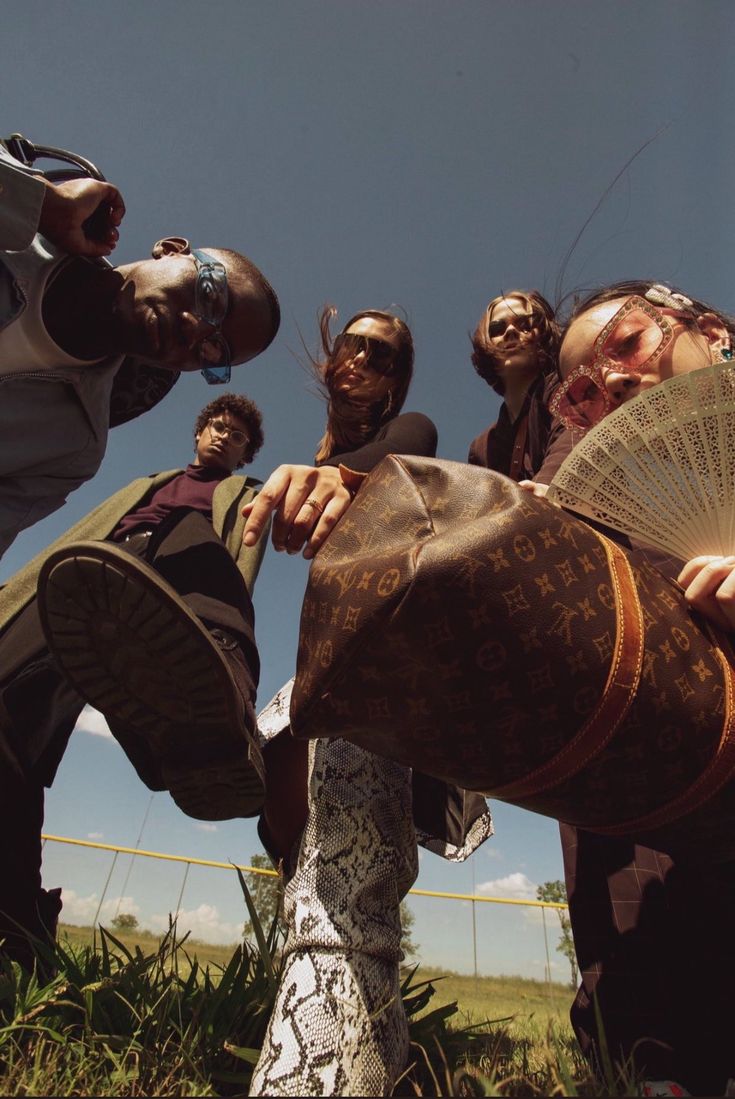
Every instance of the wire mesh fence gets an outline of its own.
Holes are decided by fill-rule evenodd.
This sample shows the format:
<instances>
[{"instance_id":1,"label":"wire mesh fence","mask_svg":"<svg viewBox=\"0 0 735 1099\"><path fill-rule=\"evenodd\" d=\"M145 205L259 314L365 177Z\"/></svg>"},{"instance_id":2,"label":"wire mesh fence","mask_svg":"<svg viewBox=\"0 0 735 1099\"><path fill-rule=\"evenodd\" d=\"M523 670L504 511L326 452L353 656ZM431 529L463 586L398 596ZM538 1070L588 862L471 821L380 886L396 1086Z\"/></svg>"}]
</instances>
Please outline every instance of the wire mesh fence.
<instances>
[{"instance_id":1,"label":"wire mesh fence","mask_svg":"<svg viewBox=\"0 0 735 1099\"><path fill-rule=\"evenodd\" d=\"M254 878L277 878L276 871L258 866L216 861L44 833L44 871L47 879L58 877L64 881L64 911L61 918L73 924L110 926L122 913L135 915L137 924L154 932L166 931L170 918L176 918L180 932L190 932L194 939L207 943L236 943L242 936L246 915L236 869ZM549 982L569 981L569 962L559 953L560 913L567 910L564 903L415 888L410 891L407 901L412 917L411 939L423 964L479 976L519 973ZM60 854L77 853L72 861ZM149 898L143 909L138 898Z\"/></svg>"}]
</instances>

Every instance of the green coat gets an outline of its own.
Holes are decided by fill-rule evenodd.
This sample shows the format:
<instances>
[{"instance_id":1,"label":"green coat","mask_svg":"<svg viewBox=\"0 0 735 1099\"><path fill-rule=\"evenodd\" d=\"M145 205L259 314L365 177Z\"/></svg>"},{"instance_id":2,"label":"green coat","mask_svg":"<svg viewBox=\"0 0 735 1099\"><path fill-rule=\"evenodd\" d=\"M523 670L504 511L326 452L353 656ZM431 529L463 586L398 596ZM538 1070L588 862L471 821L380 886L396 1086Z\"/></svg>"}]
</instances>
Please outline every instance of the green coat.
<instances>
[{"instance_id":1,"label":"green coat","mask_svg":"<svg viewBox=\"0 0 735 1099\"><path fill-rule=\"evenodd\" d=\"M37 579L42 565L51 552L72 542L82 540L103 540L109 537L124 516L149 500L156 491L184 470L176 469L136 479L99 505L18 571L0 591L0 631L4 630L36 595ZM242 506L254 498L261 482L243 476L233 475L218 483L213 496L213 526L216 533L221 537L240 571L251 595L267 541L266 531L255 547L247 548L242 545L243 518L240 513Z\"/></svg>"}]
</instances>

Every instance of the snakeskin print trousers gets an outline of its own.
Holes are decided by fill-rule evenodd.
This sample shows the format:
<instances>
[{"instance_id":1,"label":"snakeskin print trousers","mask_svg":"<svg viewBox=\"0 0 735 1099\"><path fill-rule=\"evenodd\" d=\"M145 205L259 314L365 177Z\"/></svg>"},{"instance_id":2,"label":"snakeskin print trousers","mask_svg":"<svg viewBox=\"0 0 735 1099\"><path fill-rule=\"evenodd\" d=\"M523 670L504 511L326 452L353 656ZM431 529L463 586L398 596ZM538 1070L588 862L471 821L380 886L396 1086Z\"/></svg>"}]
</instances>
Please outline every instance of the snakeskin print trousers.
<instances>
[{"instance_id":1,"label":"snakeskin print trousers","mask_svg":"<svg viewBox=\"0 0 735 1099\"><path fill-rule=\"evenodd\" d=\"M416 877L418 862L411 801L411 771L374 755L338 739L309 742L309 814L301 841L296 869L285 890L284 909L287 933L283 974L261 1055L254 1073L250 1094L261 1096L380 1096L388 1094L408 1061L408 1028L399 988L401 924L399 906Z\"/></svg>"}]
</instances>

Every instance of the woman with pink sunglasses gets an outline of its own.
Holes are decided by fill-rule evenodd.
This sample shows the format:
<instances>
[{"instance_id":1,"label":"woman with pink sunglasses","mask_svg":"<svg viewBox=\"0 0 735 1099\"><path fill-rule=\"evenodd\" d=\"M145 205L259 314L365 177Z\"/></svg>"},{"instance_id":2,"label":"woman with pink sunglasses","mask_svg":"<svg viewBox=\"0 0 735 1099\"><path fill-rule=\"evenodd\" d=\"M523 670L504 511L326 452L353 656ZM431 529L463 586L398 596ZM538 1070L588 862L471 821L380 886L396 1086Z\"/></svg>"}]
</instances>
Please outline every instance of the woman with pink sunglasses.
<instances>
[{"instance_id":1,"label":"woman with pink sunglasses","mask_svg":"<svg viewBox=\"0 0 735 1099\"><path fill-rule=\"evenodd\" d=\"M549 409L580 435L637 394L670 378L732 359L735 336L735 321L704 303L658 283L622 282L595 293L578 305L566 326L559 357L559 370L562 380ZM723 629L735 629L735 559L699 556L686 564L677 577L691 606ZM537 481L544 483L543 467Z\"/></svg>"},{"instance_id":2,"label":"woman with pink sunglasses","mask_svg":"<svg viewBox=\"0 0 735 1099\"><path fill-rule=\"evenodd\" d=\"M733 323L707 306L659 284L621 283L595 294L577 307L566 327L559 366L563 381L552 402L554 410L573 427L586 429L638 393L672 377L691 372L730 357L731 329Z\"/></svg>"},{"instance_id":3,"label":"woman with pink sunglasses","mask_svg":"<svg viewBox=\"0 0 735 1099\"><path fill-rule=\"evenodd\" d=\"M660 1077L644 1094L688 1094L672 1081L680 1080L695 1094L720 1094L735 1067L730 1048L731 996L735 965L729 914L735 904L735 877L729 864L710 864L705 849L696 866L630 841L590 833L562 823L561 828L571 918L582 980L571 1014L577 1038L593 1060L598 1046L598 1008L602 1016L608 1050L627 1058L649 1077ZM579 436L640 392L673 377L732 359L735 321L698 300L663 285L647 282L624 282L595 293L577 306L565 329L558 366L562 380L550 408ZM725 630L735 629L735 558L700 557L673 569L691 607Z\"/></svg>"}]
</instances>

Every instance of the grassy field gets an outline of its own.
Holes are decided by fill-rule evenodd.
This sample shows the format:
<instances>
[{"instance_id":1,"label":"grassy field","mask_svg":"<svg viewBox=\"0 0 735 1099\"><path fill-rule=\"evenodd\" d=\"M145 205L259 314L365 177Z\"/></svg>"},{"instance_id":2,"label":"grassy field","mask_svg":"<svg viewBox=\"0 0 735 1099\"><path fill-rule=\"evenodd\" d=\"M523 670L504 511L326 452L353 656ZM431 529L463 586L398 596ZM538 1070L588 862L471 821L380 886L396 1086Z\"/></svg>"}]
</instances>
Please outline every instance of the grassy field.
<instances>
[{"instance_id":1,"label":"grassy field","mask_svg":"<svg viewBox=\"0 0 735 1099\"><path fill-rule=\"evenodd\" d=\"M196 957L201 965L225 966L232 956L235 944L222 945L205 943L189 938L186 942L184 949L192 958ZM111 929L115 937L129 949L133 950L138 947L145 952L156 949L161 941L162 935L138 929L132 932ZM94 928L61 923L58 929L59 938L76 946L91 946L95 940ZM96 937L96 942L99 943L99 932Z\"/></svg>"},{"instance_id":2,"label":"grassy field","mask_svg":"<svg viewBox=\"0 0 735 1099\"><path fill-rule=\"evenodd\" d=\"M551 1021L562 1029L567 1028L571 1031L568 1021L568 1015L574 993L570 987L559 984L550 984L518 977L475 977L444 972L422 964L419 971L423 979L431 979L435 984L435 994L431 1001L434 1006L452 1002L457 1002L461 1024L480 1024L515 1017L518 1023L526 1024L532 1021L545 1029Z\"/></svg>"},{"instance_id":3,"label":"grassy field","mask_svg":"<svg viewBox=\"0 0 735 1099\"><path fill-rule=\"evenodd\" d=\"M150 1095L245 1096L263 1038L279 976L275 931L257 946L223 947L189 941L177 944L172 933L162 939L141 931L111 934L63 925L57 949L39 946L39 976L0 960L0 1094L142 1096ZM518 978L460 976L422 967L405 971L402 995L410 1024L411 1066L393 1094L443 1096L636 1095L636 1081L609 1068L604 1084L593 1079L572 1037L567 1018L571 989Z\"/></svg>"},{"instance_id":4,"label":"grassy field","mask_svg":"<svg viewBox=\"0 0 735 1099\"><path fill-rule=\"evenodd\" d=\"M568 1013L574 993L570 987L555 983L549 984L519 977L493 977L460 975L421 964L418 972L421 980L431 980L435 990L431 1000L431 1009L457 1002L459 1021L462 1025L494 1022L514 1017L518 1025L530 1023L545 1030L550 1022L571 1033L568 1021ZM200 965L225 966L232 956L234 945L215 945L188 939L184 948L187 954L197 959ZM114 932L116 938L131 950L138 946L146 952L157 948L161 937L149 932L137 930L133 932ZM59 937L75 945L92 946L93 928L62 924L59 929Z\"/></svg>"}]
</instances>

